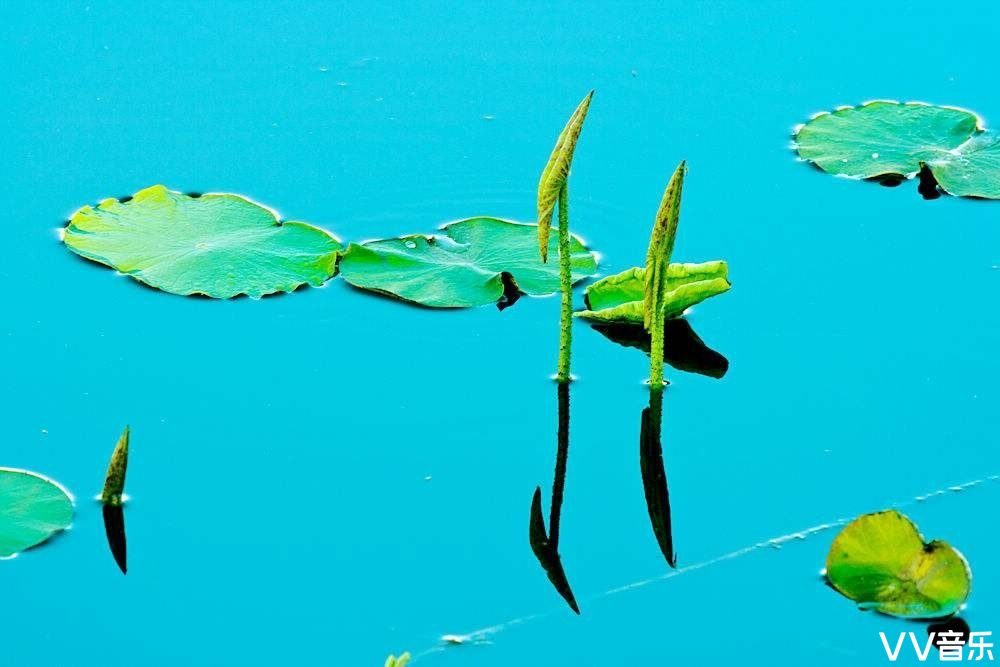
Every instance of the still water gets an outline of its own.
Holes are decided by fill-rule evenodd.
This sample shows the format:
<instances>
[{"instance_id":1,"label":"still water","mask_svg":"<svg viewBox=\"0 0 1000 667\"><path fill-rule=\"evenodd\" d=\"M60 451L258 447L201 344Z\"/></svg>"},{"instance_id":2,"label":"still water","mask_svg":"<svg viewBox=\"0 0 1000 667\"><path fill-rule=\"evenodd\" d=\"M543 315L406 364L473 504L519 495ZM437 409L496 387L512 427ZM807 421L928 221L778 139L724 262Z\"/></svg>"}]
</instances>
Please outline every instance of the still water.
<instances>
[{"instance_id":1,"label":"still water","mask_svg":"<svg viewBox=\"0 0 1000 667\"><path fill-rule=\"evenodd\" d=\"M945 538L966 555L975 575L965 618L973 629L1000 632L999 483L998 427L1000 202L919 198L912 183L893 189L830 177L796 162L788 149L790 128L816 111L875 98L914 99L973 108L988 121L1000 119L1000 93L990 75L1000 7L975 1L951 15L929 1L898 8L862 3L695 2L691 3L234 4L9 3L0 10L3 165L5 299L0 327L2 462L50 474L77 494L77 516L71 531L0 566L4 665L380 665L388 653L410 650L421 665L884 664L878 632L924 631L925 626L864 613L825 587L818 575L836 528L785 537L867 512L900 505L929 537ZM582 94L598 90L576 154L570 192L574 229L602 254L604 275L642 263L658 199L675 164L686 157L689 167L676 260L728 259L733 291L695 308L690 326L729 363L723 379L668 369L662 432L678 570L670 569L649 523L639 462L640 416L648 401L646 356L577 323L559 552L582 616L573 614L548 581L528 542L529 508L537 485L547 523L557 444L557 300L524 298L507 310L430 311L359 292L339 281L281 297L222 302L161 294L72 255L59 245L56 230L77 206L160 183L182 191L237 191L351 241L432 230L441 222L481 214L532 220L536 179L560 128ZM126 510L130 571L122 577L107 548L97 495L115 438L126 423L134 429Z\"/></svg>"}]
</instances>

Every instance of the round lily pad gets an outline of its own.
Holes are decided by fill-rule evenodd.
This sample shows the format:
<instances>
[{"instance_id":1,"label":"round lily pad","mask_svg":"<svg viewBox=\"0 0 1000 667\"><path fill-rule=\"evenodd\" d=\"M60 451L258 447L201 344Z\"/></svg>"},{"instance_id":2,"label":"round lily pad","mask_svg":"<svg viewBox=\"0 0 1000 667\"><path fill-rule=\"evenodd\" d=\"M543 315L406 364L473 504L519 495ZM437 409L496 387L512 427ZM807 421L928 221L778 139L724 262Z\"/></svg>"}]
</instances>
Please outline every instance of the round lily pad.
<instances>
[{"instance_id":1,"label":"round lily pad","mask_svg":"<svg viewBox=\"0 0 1000 667\"><path fill-rule=\"evenodd\" d=\"M576 316L592 321L643 324L645 309L644 305L646 269L637 267L599 280L586 288L585 298L588 309L577 312ZM686 309L711 297L729 290L731 286L728 280L728 267L725 261L719 260L701 263L672 263L668 265L665 292L665 312L668 319L682 315Z\"/></svg>"},{"instance_id":2,"label":"round lily pad","mask_svg":"<svg viewBox=\"0 0 1000 667\"><path fill-rule=\"evenodd\" d=\"M442 226L442 234L428 236L418 235L350 244L341 262L340 271L344 279L354 286L386 294L423 305L435 307L469 307L498 302L505 293L505 280L521 292L530 295L551 294L560 289L557 263L542 263L538 251L537 225L518 223L490 217L476 217ZM595 274L597 267L596 256L587 249L578 237L571 238L571 259L573 282ZM549 241L550 251L557 254L557 240L553 236Z\"/></svg>"},{"instance_id":3,"label":"round lily pad","mask_svg":"<svg viewBox=\"0 0 1000 667\"><path fill-rule=\"evenodd\" d=\"M6 468L0 468L0 557L9 557L45 541L71 524L73 516L73 501L65 489L53 481L31 471Z\"/></svg>"},{"instance_id":4,"label":"round lily pad","mask_svg":"<svg viewBox=\"0 0 1000 667\"><path fill-rule=\"evenodd\" d=\"M1000 135L982 128L978 116L964 109L913 102L904 103L877 101L854 107L843 107L831 113L819 114L795 132L795 144L799 156L831 174L858 178L911 177L925 168L941 188L952 195L1000 199Z\"/></svg>"},{"instance_id":5,"label":"round lily pad","mask_svg":"<svg viewBox=\"0 0 1000 667\"><path fill-rule=\"evenodd\" d=\"M318 286L334 275L341 246L337 239L322 229L300 222L281 222L275 212L236 194L212 194L189 196L158 185L139 191L129 200L106 199L95 207L86 206L75 212L64 232L64 243L74 252L86 258L109 266L146 284L164 291L182 295L201 294L216 298L229 298L244 294L254 298L277 292L289 292L305 284Z\"/></svg>"},{"instance_id":6,"label":"round lily pad","mask_svg":"<svg viewBox=\"0 0 1000 667\"><path fill-rule=\"evenodd\" d=\"M859 178L871 178L887 175L909 175L918 172L922 163L937 159L960 146L978 132L978 117L969 111L953 108L914 103L875 101L855 107L844 107L833 112L820 114L798 129L794 137L798 153L804 159L812 162L828 173Z\"/></svg>"},{"instance_id":7,"label":"round lily pad","mask_svg":"<svg viewBox=\"0 0 1000 667\"><path fill-rule=\"evenodd\" d=\"M864 608L903 618L936 618L952 615L958 611L969 595L971 586L971 573L965 560L958 551L945 542L936 540L926 544L914 524L898 511L884 511L862 516L848 524L835 539L827 556L826 575L832 587Z\"/></svg>"}]
</instances>

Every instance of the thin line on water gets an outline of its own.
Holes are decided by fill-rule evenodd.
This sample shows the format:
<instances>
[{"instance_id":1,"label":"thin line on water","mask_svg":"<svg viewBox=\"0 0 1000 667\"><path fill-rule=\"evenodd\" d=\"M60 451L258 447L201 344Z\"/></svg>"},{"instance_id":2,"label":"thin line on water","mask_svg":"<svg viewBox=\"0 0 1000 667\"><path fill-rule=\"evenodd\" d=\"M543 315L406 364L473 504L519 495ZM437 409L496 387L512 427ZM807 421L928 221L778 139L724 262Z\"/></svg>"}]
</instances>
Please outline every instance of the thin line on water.
<instances>
[{"instance_id":1,"label":"thin line on water","mask_svg":"<svg viewBox=\"0 0 1000 667\"><path fill-rule=\"evenodd\" d=\"M606 590L588 597L583 601L591 602L613 595L638 589L720 563L742 557L767 548L778 549L786 543L804 540L812 536L849 523L855 517L842 517L833 521L758 542L724 554L677 569L656 577L643 579ZM558 606L546 611L519 617L461 635L444 635L437 644L416 654L413 661L430 654L443 651L452 646L469 646L489 644L491 637L511 627L549 616L563 608ZM889 506L893 509L900 509L938 497L968 490L988 482L1000 481L1000 474L991 474L982 478L947 486Z\"/></svg>"}]
</instances>

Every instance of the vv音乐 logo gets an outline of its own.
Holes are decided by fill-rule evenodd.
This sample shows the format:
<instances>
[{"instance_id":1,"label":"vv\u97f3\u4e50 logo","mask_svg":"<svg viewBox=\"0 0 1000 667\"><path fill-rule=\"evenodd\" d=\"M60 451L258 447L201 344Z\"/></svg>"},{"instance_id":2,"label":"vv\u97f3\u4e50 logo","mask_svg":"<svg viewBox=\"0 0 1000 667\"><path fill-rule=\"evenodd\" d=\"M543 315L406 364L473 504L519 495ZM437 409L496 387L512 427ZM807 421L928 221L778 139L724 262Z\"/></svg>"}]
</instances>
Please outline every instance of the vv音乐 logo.
<instances>
[{"instance_id":1,"label":"vv\u97f3\u4e50 logo","mask_svg":"<svg viewBox=\"0 0 1000 667\"><path fill-rule=\"evenodd\" d=\"M969 632L967 639L963 632L947 631L929 632L926 638L920 637L914 632L901 632L895 640L891 639L882 631L879 635L889 661L894 662L911 649L920 662L936 659L941 662L985 661L990 662L994 661L992 635L992 631Z\"/></svg>"}]
</instances>

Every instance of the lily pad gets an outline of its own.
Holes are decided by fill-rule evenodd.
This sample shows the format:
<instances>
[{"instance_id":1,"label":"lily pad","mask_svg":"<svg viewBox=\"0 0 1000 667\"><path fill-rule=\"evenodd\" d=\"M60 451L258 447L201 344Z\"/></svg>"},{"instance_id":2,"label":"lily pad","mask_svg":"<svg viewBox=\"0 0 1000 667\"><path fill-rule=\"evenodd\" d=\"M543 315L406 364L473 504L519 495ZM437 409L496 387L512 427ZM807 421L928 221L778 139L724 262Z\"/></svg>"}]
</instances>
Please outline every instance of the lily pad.
<instances>
[{"instance_id":1,"label":"lily pad","mask_svg":"<svg viewBox=\"0 0 1000 667\"><path fill-rule=\"evenodd\" d=\"M847 525L835 539L827 557L826 568L828 581L832 587L864 608L903 618L937 618L952 615L958 611L969 595L971 586L971 573L965 560L958 551L945 542L936 540L926 544L912 521L896 511L885 511L862 516Z\"/></svg>"},{"instance_id":2,"label":"lily pad","mask_svg":"<svg viewBox=\"0 0 1000 667\"><path fill-rule=\"evenodd\" d=\"M74 252L88 259L104 264L157 289L180 295L200 294L215 298L229 298L244 294L254 298L277 292L289 292L305 284L319 286L334 275L341 243L327 231L301 222L281 222L274 211L235 194L212 194L189 196L158 185L140 191L129 200L106 199L95 207L85 206L72 215L64 234L64 242Z\"/></svg>"},{"instance_id":3,"label":"lily pad","mask_svg":"<svg viewBox=\"0 0 1000 667\"><path fill-rule=\"evenodd\" d=\"M71 524L73 516L73 502L66 490L56 483L36 473L20 469L0 468L0 557L9 557L45 541Z\"/></svg>"},{"instance_id":4,"label":"lily pad","mask_svg":"<svg viewBox=\"0 0 1000 667\"><path fill-rule=\"evenodd\" d=\"M575 313L579 317L598 322L644 323L645 269L637 267L602 279L587 287L585 296L588 309ZM668 266L664 310L666 319L680 316L687 308L730 289L731 285L728 280L728 266L724 260L701 263L672 263Z\"/></svg>"},{"instance_id":5,"label":"lily pad","mask_svg":"<svg viewBox=\"0 0 1000 667\"><path fill-rule=\"evenodd\" d=\"M944 191L954 195L1000 199L1000 136L981 127L979 117L967 110L914 102L875 101L855 107L843 107L831 113L819 114L798 129L794 138L799 156L831 174L857 178L876 179L894 176L913 177L925 167Z\"/></svg>"},{"instance_id":6,"label":"lily pad","mask_svg":"<svg viewBox=\"0 0 1000 667\"><path fill-rule=\"evenodd\" d=\"M928 161L927 165L940 187L951 195L996 199L1000 199L1000 135L992 131L985 131L974 135L971 139L954 151L940 157Z\"/></svg>"},{"instance_id":7,"label":"lily pad","mask_svg":"<svg viewBox=\"0 0 1000 667\"><path fill-rule=\"evenodd\" d=\"M498 302L504 295L507 284L528 295L544 295L559 291L558 266L541 262L538 251L537 225L519 223L488 217L476 217L442 226L442 234L428 236L418 235L350 244L341 262L340 270L344 279L354 286L386 294L430 307L469 307ZM598 261L578 237L571 238L572 277L575 282L595 274ZM552 237L549 242L551 252L557 253L557 239Z\"/></svg>"},{"instance_id":8,"label":"lily pad","mask_svg":"<svg viewBox=\"0 0 1000 667\"><path fill-rule=\"evenodd\" d=\"M795 133L798 154L829 173L860 178L871 178L889 174L907 175L919 172L920 164L938 158L963 144L978 131L978 116L965 110L914 103L901 103L886 101L875 101L855 107L844 107L832 112L817 115Z\"/></svg>"}]
</instances>

